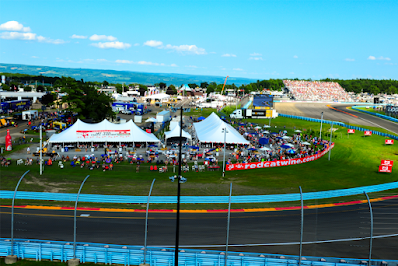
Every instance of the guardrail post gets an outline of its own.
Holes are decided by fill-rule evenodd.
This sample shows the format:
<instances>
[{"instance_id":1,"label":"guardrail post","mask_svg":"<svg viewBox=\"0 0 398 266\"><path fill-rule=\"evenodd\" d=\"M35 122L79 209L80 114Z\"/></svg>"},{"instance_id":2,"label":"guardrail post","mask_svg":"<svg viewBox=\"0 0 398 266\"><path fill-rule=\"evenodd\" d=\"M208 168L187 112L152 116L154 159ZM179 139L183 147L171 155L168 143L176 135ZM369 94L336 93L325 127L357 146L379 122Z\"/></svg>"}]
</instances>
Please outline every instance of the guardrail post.
<instances>
[{"instance_id":1,"label":"guardrail post","mask_svg":"<svg viewBox=\"0 0 398 266\"><path fill-rule=\"evenodd\" d=\"M330 132L331 130L330 134L330 138L329 145L329 148L332 142L333 127L333 123L332 121ZM331 149L329 149L328 159L330 162L331 153Z\"/></svg>"},{"instance_id":2,"label":"guardrail post","mask_svg":"<svg viewBox=\"0 0 398 266\"><path fill-rule=\"evenodd\" d=\"M5 263L8 264L12 264L16 262L17 261L17 257L18 256L14 255L14 238L13 234L14 230L14 206L16 194L19 186L22 180L25 176L30 170L28 170L22 175L17 184L15 188L13 197L12 201L11 220L11 255L7 256L5 259Z\"/></svg>"},{"instance_id":3,"label":"guardrail post","mask_svg":"<svg viewBox=\"0 0 398 266\"><path fill-rule=\"evenodd\" d=\"M371 264L372 247L373 237L373 215L371 203L368 195L364 190L364 193L367 199L369 208L370 216L370 223L371 221L370 228L370 233L369 250L369 256L368 265L370 266Z\"/></svg>"},{"instance_id":4,"label":"guardrail post","mask_svg":"<svg viewBox=\"0 0 398 266\"><path fill-rule=\"evenodd\" d=\"M229 234L230 222L230 214L231 204L232 188L232 182L230 185L229 201L228 210L227 227L226 245L225 260L224 264L225 266L227 265L228 251Z\"/></svg>"},{"instance_id":5,"label":"guardrail post","mask_svg":"<svg viewBox=\"0 0 398 266\"><path fill-rule=\"evenodd\" d=\"M301 186L299 186L300 193L301 209L301 215L300 232L300 242L299 259L299 266L301 265L302 254L302 250L303 234L304 215L303 208L303 195Z\"/></svg>"},{"instance_id":6,"label":"guardrail post","mask_svg":"<svg viewBox=\"0 0 398 266\"><path fill-rule=\"evenodd\" d=\"M76 199L75 203L74 216L74 236L73 253L73 259L69 260L68 263L69 266L75 266L79 264L79 259L76 259L76 218L77 206L80 193L85 182L88 178L91 175L87 175L85 179L83 181L79 189Z\"/></svg>"},{"instance_id":7,"label":"guardrail post","mask_svg":"<svg viewBox=\"0 0 398 266\"><path fill-rule=\"evenodd\" d=\"M148 196L146 210L145 228L145 232L144 247L144 255L143 264L140 264L140 266L144 266L147 265L149 266L149 264L146 264L146 260L147 246L147 240L148 222L148 215L150 199L151 194L152 190L155 180L156 179L153 179Z\"/></svg>"},{"instance_id":8,"label":"guardrail post","mask_svg":"<svg viewBox=\"0 0 398 266\"><path fill-rule=\"evenodd\" d=\"M319 137L321 140L322 136L321 138L322 134L322 128L323 116L323 112L321 112L321 119L320 132L320 137Z\"/></svg>"}]
</instances>

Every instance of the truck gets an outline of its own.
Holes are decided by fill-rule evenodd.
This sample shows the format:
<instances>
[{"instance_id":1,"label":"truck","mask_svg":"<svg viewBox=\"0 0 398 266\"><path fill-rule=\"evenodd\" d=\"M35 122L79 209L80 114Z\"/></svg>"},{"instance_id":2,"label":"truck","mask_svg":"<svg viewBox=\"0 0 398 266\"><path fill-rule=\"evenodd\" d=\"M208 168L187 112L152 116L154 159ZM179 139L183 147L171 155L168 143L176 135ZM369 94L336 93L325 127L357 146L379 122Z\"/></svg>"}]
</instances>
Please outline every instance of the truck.
<instances>
[{"instance_id":1,"label":"truck","mask_svg":"<svg viewBox=\"0 0 398 266\"><path fill-rule=\"evenodd\" d=\"M135 104L137 103L132 103L118 102L114 102L113 104L112 102L112 107L113 111L120 112L124 110L134 110L135 108Z\"/></svg>"},{"instance_id":2,"label":"truck","mask_svg":"<svg viewBox=\"0 0 398 266\"><path fill-rule=\"evenodd\" d=\"M273 109L236 109L230 114L230 118L234 119L253 118L274 118L278 117L278 113Z\"/></svg>"},{"instance_id":3,"label":"truck","mask_svg":"<svg viewBox=\"0 0 398 266\"><path fill-rule=\"evenodd\" d=\"M171 120L171 118L170 111L166 111L166 110L161 112L156 115L156 118L158 122L166 122L170 120Z\"/></svg>"}]
</instances>

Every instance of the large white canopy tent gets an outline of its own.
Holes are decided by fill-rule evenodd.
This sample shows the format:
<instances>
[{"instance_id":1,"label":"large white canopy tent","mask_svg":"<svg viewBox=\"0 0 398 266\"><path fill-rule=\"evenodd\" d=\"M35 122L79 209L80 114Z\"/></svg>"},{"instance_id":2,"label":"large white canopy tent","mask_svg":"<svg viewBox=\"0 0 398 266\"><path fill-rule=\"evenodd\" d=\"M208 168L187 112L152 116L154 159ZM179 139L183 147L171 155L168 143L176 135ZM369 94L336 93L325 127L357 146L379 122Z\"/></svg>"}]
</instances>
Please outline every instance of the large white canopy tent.
<instances>
[{"instance_id":1,"label":"large white canopy tent","mask_svg":"<svg viewBox=\"0 0 398 266\"><path fill-rule=\"evenodd\" d=\"M153 101L151 100L156 100L164 102L164 101L168 101L170 97L170 95L163 93L159 93L161 94L155 94L144 97L145 100L151 99L149 100Z\"/></svg>"},{"instance_id":2,"label":"large white canopy tent","mask_svg":"<svg viewBox=\"0 0 398 266\"><path fill-rule=\"evenodd\" d=\"M196 134L199 142L206 143L224 143L224 127L227 131L225 135L225 142L229 144L250 144L250 142L243 137L239 132L230 125L222 120L213 112L211 115L204 120L200 122L194 123Z\"/></svg>"},{"instance_id":3,"label":"large white canopy tent","mask_svg":"<svg viewBox=\"0 0 398 266\"><path fill-rule=\"evenodd\" d=\"M48 142L51 143L86 143L101 142L105 143L112 142L125 143L146 142L144 143L153 142L160 142L154 134L148 133L140 128L131 120L125 123L119 124L114 124L105 119L102 122L93 124L86 123L78 119L72 126L61 133L52 135Z\"/></svg>"},{"instance_id":4,"label":"large white canopy tent","mask_svg":"<svg viewBox=\"0 0 398 266\"><path fill-rule=\"evenodd\" d=\"M165 132L165 138L167 142L167 139L175 137L179 138L180 136L180 132L181 128L179 124L177 124L172 130ZM182 131L182 137L186 138L191 140L192 139L191 135L187 132L183 130Z\"/></svg>"}]
</instances>

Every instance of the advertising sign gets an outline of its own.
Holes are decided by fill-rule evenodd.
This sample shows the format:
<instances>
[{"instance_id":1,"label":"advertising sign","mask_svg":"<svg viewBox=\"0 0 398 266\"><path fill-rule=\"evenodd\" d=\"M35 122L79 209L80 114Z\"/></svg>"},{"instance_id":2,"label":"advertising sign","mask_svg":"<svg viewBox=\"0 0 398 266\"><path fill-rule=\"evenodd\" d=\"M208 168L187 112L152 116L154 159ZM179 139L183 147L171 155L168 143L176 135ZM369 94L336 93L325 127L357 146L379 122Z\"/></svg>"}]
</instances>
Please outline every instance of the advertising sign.
<instances>
[{"instance_id":1,"label":"advertising sign","mask_svg":"<svg viewBox=\"0 0 398 266\"><path fill-rule=\"evenodd\" d=\"M372 135L372 131L364 131L364 136L371 136Z\"/></svg>"},{"instance_id":2,"label":"advertising sign","mask_svg":"<svg viewBox=\"0 0 398 266\"><path fill-rule=\"evenodd\" d=\"M393 145L394 143L394 139L385 139L385 144L388 145Z\"/></svg>"},{"instance_id":3,"label":"advertising sign","mask_svg":"<svg viewBox=\"0 0 398 266\"><path fill-rule=\"evenodd\" d=\"M348 129L347 132L349 134L354 134L355 133L355 129Z\"/></svg>"},{"instance_id":4,"label":"advertising sign","mask_svg":"<svg viewBox=\"0 0 398 266\"><path fill-rule=\"evenodd\" d=\"M391 166L392 168L393 164L393 161L391 160L382 160L381 163L382 166Z\"/></svg>"},{"instance_id":5,"label":"advertising sign","mask_svg":"<svg viewBox=\"0 0 398 266\"><path fill-rule=\"evenodd\" d=\"M398 113L398 106L394 106L388 105L390 106L386 106L386 113Z\"/></svg>"},{"instance_id":6,"label":"advertising sign","mask_svg":"<svg viewBox=\"0 0 398 266\"><path fill-rule=\"evenodd\" d=\"M1 83L3 83L4 85L5 81L5 75L2 75L1 78Z\"/></svg>"},{"instance_id":7,"label":"advertising sign","mask_svg":"<svg viewBox=\"0 0 398 266\"><path fill-rule=\"evenodd\" d=\"M78 140L79 139L85 139L112 138L126 138L130 136L130 131L129 129L127 130L77 130L76 132Z\"/></svg>"},{"instance_id":8,"label":"advertising sign","mask_svg":"<svg viewBox=\"0 0 398 266\"><path fill-rule=\"evenodd\" d=\"M318 159L325 155L328 151L334 147L334 143L331 146L320 153L313 155L301 158L296 158L283 160L271 161L258 162L250 163L245 163L231 164L227 165L226 169L227 171L242 170L254 169L265 168L276 167L293 165L300 164L313 161Z\"/></svg>"},{"instance_id":9,"label":"advertising sign","mask_svg":"<svg viewBox=\"0 0 398 266\"><path fill-rule=\"evenodd\" d=\"M273 96L268 94L255 94L253 100L253 106L256 107L273 107Z\"/></svg>"},{"instance_id":10,"label":"advertising sign","mask_svg":"<svg viewBox=\"0 0 398 266\"><path fill-rule=\"evenodd\" d=\"M379 168L379 172L390 173L392 172L392 168L393 167L389 166L380 165Z\"/></svg>"}]
</instances>

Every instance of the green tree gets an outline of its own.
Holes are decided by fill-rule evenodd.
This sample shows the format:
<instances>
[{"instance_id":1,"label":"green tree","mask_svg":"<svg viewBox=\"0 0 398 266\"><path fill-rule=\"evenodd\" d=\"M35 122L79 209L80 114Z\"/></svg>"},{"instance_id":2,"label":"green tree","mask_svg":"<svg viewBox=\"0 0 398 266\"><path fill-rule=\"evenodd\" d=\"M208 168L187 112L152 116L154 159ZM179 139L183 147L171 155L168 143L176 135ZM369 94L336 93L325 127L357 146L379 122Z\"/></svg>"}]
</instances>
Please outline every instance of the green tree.
<instances>
[{"instance_id":1,"label":"green tree","mask_svg":"<svg viewBox=\"0 0 398 266\"><path fill-rule=\"evenodd\" d=\"M173 95L177 94L177 90L174 85L171 84L168 88L166 92L166 94Z\"/></svg>"},{"instance_id":2,"label":"green tree","mask_svg":"<svg viewBox=\"0 0 398 266\"><path fill-rule=\"evenodd\" d=\"M167 87L166 83L162 82L160 82L159 85L160 89L165 89Z\"/></svg>"},{"instance_id":3,"label":"green tree","mask_svg":"<svg viewBox=\"0 0 398 266\"><path fill-rule=\"evenodd\" d=\"M108 86L109 84L105 79L102 84L104 85L102 86Z\"/></svg>"},{"instance_id":4,"label":"green tree","mask_svg":"<svg viewBox=\"0 0 398 266\"><path fill-rule=\"evenodd\" d=\"M389 87L388 92L388 93L392 95L393 94L397 94L398 93L398 89L394 86L393 85Z\"/></svg>"},{"instance_id":5,"label":"green tree","mask_svg":"<svg viewBox=\"0 0 398 266\"><path fill-rule=\"evenodd\" d=\"M194 88L198 87L198 85L194 83L190 84L187 85L192 89L196 89Z\"/></svg>"},{"instance_id":6,"label":"green tree","mask_svg":"<svg viewBox=\"0 0 398 266\"><path fill-rule=\"evenodd\" d=\"M37 87L36 91L39 92L44 92L45 90L45 88L41 85L37 86Z\"/></svg>"},{"instance_id":7,"label":"green tree","mask_svg":"<svg viewBox=\"0 0 398 266\"><path fill-rule=\"evenodd\" d=\"M374 95L376 95L380 93L380 90L377 86L373 85L370 87L370 92Z\"/></svg>"},{"instance_id":8,"label":"green tree","mask_svg":"<svg viewBox=\"0 0 398 266\"><path fill-rule=\"evenodd\" d=\"M3 84L2 87L3 90L6 91L10 91L10 87L6 84Z\"/></svg>"},{"instance_id":9,"label":"green tree","mask_svg":"<svg viewBox=\"0 0 398 266\"><path fill-rule=\"evenodd\" d=\"M200 88L206 88L210 85L206 82L202 82L201 84L200 82Z\"/></svg>"},{"instance_id":10,"label":"green tree","mask_svg":"<svg viewBox=\"0 0 398 266\"><path fill-rule=\"evenodd\" d=\"M41 97L41 101L42 105L44 105L48 107L52 105L55 99L55 95L52 93L47 93Z\"/></svg>"},{"instance_id":11,"label":"green tree","mask_svg":"<svg viewBox=\"0 0 398 266\"><path fill-rule=\"evenodd\" d=\"M111 106L112 99L107 95L103 93L98 92L93 84L86 83L69 78L62 77L61 81L62 85L61 93L66 93L66 95L62 97L62 103L67 103L68 105L67 111L69 111L73 113L77 113L80 119L91 119L94 121L99 122L108 117L113 117L114 115Z\"/></svg>"}]
</instances>

